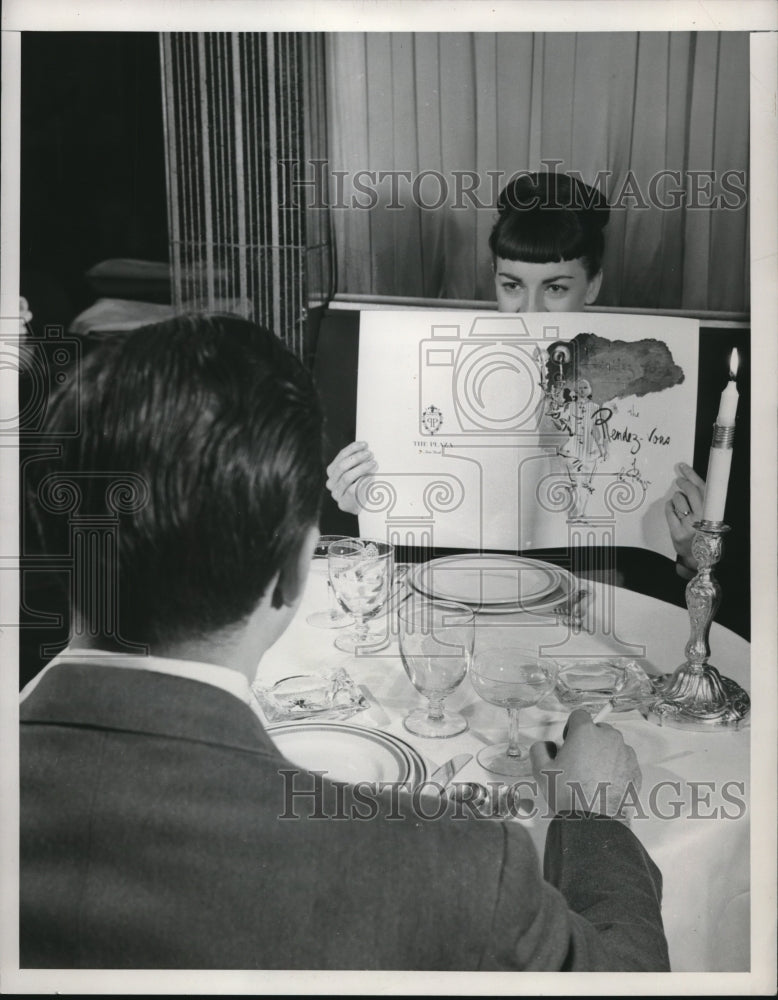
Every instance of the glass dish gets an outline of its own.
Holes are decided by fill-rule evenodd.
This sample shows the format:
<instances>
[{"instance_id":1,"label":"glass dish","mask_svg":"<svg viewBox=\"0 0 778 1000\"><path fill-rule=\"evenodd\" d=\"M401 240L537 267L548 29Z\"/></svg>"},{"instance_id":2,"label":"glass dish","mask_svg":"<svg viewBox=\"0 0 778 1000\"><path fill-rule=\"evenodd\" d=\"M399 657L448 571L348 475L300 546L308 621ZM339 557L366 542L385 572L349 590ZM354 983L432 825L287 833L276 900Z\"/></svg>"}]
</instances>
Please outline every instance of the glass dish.
<instances>
[{"instance_id":1,"label":"glass dish","mask_svg":"<svg viewBox=\"0 0 778 1000\"><path fill-rule=\"evenodd\" d=\"M346 719L370 707L370 703L360 688L356 686L345 669L339 668L302 675L294 675L280 680L268 687L253 683L252 689L268 722L272 723L316 717L337 720Z\"/></svg>"},{"instance_id":2,"label":"glass dish","mask_svg":"<svg viewBox=\"0 0 778 1000\"><path fill-rule=\"evenodd\" d=\"M554 695L564 708L582 707L595 712L611 701L615 712L627 712L639 707L655 693L652 680L636 660L616 657L597 660L581 660L566 664L560 670L557 677Z\"/></svg>"}]
</instances>

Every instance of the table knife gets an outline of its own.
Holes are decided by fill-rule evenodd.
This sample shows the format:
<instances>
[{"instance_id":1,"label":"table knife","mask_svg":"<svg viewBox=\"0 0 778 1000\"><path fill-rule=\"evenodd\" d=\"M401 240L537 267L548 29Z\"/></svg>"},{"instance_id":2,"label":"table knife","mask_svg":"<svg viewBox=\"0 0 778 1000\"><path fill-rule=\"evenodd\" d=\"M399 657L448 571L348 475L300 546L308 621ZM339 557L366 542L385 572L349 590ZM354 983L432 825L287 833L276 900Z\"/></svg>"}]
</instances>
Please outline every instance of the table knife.
<instances>
[{"instance_id":1,"label":"table knife","mask_svg":"<svg viewBox=\"0 0 778 1000\"><path fill-rule=\"evenodd\" d=\"M455 756L434 771L427 781L434 783L445 789L459 771L474 758L472 754L463 753Z\"/></svg>"}]
</instances>

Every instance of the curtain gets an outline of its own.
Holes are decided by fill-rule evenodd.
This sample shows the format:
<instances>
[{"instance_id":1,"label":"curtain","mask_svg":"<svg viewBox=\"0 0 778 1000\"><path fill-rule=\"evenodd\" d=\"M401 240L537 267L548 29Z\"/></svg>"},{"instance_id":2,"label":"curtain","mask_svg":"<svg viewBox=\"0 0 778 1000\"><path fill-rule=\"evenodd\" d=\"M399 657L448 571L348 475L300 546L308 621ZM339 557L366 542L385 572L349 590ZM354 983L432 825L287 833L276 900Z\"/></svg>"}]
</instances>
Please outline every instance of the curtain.
<instances>
[{"instance_id":1,"label":"curtain","mask_svg":"<svg viewBox=\"0 0 778 1000\"><path fill-rule=\"evenodd\" d=\"M324 71L324 41L320 34L290 33L177 33L160 35L170 240L174 301L178 310L234 311L271 328L302 358L309 352L307 329L308 310L320 307L331 293L329 213L313 204L307 205L288 179L298 163L323 157L327 146Z\"/></svg>"},{"instance_id":2,"label":"curtain","mask_svg":"<svg viewBox=\"0 0 778 1000\"><path fill-rule=\"evenodd\" d=\"M749 101L748 35L744 33L651 32L647 33L452 33L328 34L329 195L338 257L338 292L487 300L494 299L487 239L495 218L495 200L501 186L519 169L574 171L603 190L611 202L600 304L613 306L746 312L749 302L747 181Z\"/></svg>"}]
</instances>

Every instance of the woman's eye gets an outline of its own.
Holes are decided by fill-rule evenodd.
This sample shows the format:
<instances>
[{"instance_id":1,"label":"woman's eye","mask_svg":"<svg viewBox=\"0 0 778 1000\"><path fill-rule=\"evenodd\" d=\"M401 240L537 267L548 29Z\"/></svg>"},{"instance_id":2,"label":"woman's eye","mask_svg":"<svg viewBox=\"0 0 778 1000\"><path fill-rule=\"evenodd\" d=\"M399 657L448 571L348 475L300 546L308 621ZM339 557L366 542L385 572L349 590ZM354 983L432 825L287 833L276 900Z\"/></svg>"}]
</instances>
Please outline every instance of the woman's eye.
<instances>
[{"instance_id":1,"label":"woman's eye","mask_svg":"<svg viewBox=\"0 0 778 1000\"><path fill-rule=\"evenodd\" d=\"M518 283L514 282L502 282L502 288L508 292L512 292L516 291L520 287Z\"/></svg>"},{"instance_id":2,"label":"woman's eye","mask_svg":"<svg viewBox=\"0 0 778 1000\"><path fill-rule=\"evenodd\" d=\"M557 284L553 284L547 287L547 291L551 292L554 294L559 294L567 292L568 289L567 286Z\"/></svg>"}]
</instances>

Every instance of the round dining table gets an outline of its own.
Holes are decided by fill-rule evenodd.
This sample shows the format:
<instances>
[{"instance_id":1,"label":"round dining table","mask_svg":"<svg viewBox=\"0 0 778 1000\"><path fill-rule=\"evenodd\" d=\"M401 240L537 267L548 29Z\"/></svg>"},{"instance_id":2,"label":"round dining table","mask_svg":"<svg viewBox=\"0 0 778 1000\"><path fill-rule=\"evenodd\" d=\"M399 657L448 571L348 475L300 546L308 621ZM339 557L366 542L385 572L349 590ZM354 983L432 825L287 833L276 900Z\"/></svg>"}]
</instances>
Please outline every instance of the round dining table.
<instances>
[{"instance_id":1,"label":"round dining table","mask_svg":"<svg viewBox=\"0 0 778 1000\"><path fill-rule=\"evenodd\" d=\"M749 725L708 731L690 731L654 723L637 708L612 712L607 720L635 750L643 775L638 807L634 810L630 825L663 873L663 917L673 971L716 972L748 971L750 964L750 890ZM429 773L456 754L473 754L454 781L490 783L500 780L480 767L475 755L484 747L507 738L507 711L480 700L468 678L446 699L446 707L461 712L469 725L462 734L442 739L416 737L404 728L403 717L426 703L406 675L398 646L396 607L376 622L387 630L388 647L358 655L338 651L333 644L339 630L316 628L305 621L310 613L328 607L327 560L315 560L292 625L260 662L255 684L266 688L282 678L343 668L364 695L368 706L348 719L349 724L380 730L410 743L424 759ZM476 615L475 653L488 647L529 646L560 664L627 657L635 661L649 674L669 674L683 662L690 629L687 610L626 589L584 581L588 601L582 620L571 622L553 614ZM710 632L710 663L749 691L750 643L714 622ZM522 737L528 742L542 740L560 742L569 710L553 695L521 713ZM549 819L547 808L515 812L507 821L525 824L541 855Z\"/></svg>"}]
</instances>

